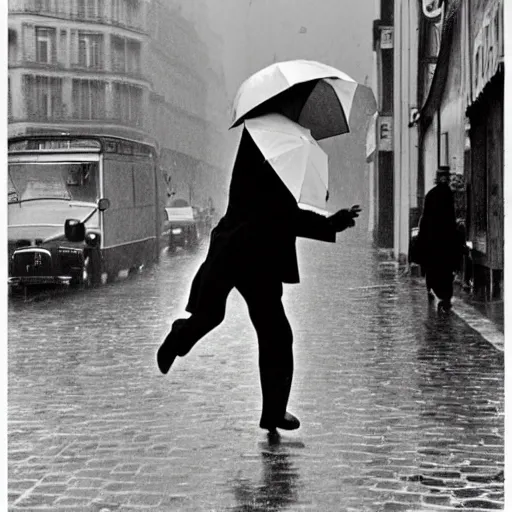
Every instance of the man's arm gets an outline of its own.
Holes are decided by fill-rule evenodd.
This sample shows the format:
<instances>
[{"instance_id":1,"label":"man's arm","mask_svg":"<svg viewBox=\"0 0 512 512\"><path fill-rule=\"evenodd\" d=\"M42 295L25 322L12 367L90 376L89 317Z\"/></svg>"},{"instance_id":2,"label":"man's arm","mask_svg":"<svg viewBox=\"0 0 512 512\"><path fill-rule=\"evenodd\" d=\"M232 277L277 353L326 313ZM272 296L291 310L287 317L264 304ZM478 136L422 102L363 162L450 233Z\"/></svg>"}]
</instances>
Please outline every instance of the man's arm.
<instances>
[{"instance_id":1,"label":"man's arm","mask_svg":"<svg viewBox=\"0 0 512 512\"><path fill-rule=\"evenodd\" d=\"M296 221L296 236L328 242L336 242L336 232L333 226L328 220L328 218L313 211L305 210L299 208Z\"/></svg>"},{"instance_id":2,"label":"man's arm","mask_svg":"<svg viewBox=\"0 0 512 512\"><path fill-rule=\"evenodd\" d=\"M357 204L350 209L344 209L340 210L330 217L326 217L315 212L304 210L299 208L298 211L296 227L296 236L329 242L336 242L336 233L344 230L355 225L355 219L361 210Z\"/></svg>"}]
</instances>

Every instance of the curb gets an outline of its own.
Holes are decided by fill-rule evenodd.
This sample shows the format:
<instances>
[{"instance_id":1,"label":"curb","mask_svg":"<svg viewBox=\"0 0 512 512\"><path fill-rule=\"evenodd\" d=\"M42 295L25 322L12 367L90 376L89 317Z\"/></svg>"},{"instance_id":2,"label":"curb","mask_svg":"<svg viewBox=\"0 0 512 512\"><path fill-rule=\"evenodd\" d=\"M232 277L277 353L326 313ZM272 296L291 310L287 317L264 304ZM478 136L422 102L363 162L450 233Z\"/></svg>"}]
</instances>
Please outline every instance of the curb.
<instances>
[{"instance_id":1,"label":"curb","mask_svg":"<svg viewBox=\"0 0 512 512\"><path fill-rule=\"evenodd\" d=\"M497 349L502 352L504 351L504 333L497 329L494 323L486 317L480 313L477 309L458 298L454 297L452 301L453 306L452 311L483 338Z\"/></svg>"}]
</instances>

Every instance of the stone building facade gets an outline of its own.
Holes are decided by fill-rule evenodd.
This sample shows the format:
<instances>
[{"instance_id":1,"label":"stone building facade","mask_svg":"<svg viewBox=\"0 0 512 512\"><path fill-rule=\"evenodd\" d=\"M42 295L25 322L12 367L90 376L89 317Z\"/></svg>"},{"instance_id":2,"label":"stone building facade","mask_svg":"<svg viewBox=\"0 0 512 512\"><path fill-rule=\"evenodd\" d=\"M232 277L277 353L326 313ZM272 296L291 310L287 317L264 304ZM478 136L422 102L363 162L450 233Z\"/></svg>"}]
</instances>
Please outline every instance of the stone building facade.
<instances>
[{"instance_id":1,"label":"stone building facade","mask_svg":"<svg viewBox=\"0 0 512 512\"><path fill-rule=\"evenodd\" d=\"M228 131L221 114L228 109L222 66L211 63L211 54L220 53L221 40L216 39L217 48L209 48L196 26L181 14L179 7L163 0L10 0L8 27L8 132L9 136L37 132L61 132L106 133L154 143L159 148L161 164L170 177L175 194L199 206L221 203L226 187L226 146L223 131Z\"/></svg>"}]
</instances>

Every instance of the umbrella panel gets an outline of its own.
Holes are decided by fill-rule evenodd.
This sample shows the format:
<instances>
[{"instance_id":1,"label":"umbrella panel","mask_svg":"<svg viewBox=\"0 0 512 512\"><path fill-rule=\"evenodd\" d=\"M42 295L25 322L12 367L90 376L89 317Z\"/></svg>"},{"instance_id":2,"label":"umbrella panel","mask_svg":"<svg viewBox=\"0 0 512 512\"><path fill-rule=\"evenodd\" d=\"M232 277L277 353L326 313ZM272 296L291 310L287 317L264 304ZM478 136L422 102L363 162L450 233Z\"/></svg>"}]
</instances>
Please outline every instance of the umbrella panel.
<instances>
[{"instance_id":1,"label":"umbrella panel","mask_svg":"<svg viewBox=\"0 0 512 512\"><path fill-rule=\"evenodd\" d=\"M231 127L238 126L246 120L274 113L279 113L284 115L289 119L297 123L300 115L305 103L319 80L313 80L307 82L296 84L262 102L235 121Z\"/></svg>"},{"instance_id":2,"label":"umbrella panel","mask_svg":"<svg viewBox=\"0 0 512 512\"><path fill-rule=\"evenodd\" d=\"M315 85L312 91L304 103L297 122L302 126L310 130L314 139L320 140L349 132L348 122L345 111L332 84L320 79Z\"/></svg>"},{"instance_id":3,"label":"umbrella panel","mask_svg":"<svg viewBox=\"0 0 512 512\"><path fill-rule=\"evenodd\" d=\"M319 148L311 146L308 160L307 173L305 171L298 203L320 206L324 209L326 208L328 185L328 159L326 154Z\"/></svg>"},{"instance_id":4,"label":"umbrella panel","mask_svg":"<svg viewBox=\"0 0 512 512\"><path fill-rule=\"evenodd\" d=\"M350 132L346 112L350 112L357 83L353 82L341 82L335 79L319 79L297 84L265 101L237 120L231 127L239 125L245 120L273 113L280 113L310 131L312 136L315 140L319 140Z\"/></svg>"},{"instance_id":5,"label":"umbrella panel","mask_svg":"<svg viewBox=\"0 0 512 512\"><path fill-rule=\"evenodd\" d=\"M326 196L328 184L328 157L306 130L282 115L272 114L262 117L249 119L245 123L246 128L265 158L295 198L299 203L323 209L326 207Z\"/></svg>"}]
</instances>

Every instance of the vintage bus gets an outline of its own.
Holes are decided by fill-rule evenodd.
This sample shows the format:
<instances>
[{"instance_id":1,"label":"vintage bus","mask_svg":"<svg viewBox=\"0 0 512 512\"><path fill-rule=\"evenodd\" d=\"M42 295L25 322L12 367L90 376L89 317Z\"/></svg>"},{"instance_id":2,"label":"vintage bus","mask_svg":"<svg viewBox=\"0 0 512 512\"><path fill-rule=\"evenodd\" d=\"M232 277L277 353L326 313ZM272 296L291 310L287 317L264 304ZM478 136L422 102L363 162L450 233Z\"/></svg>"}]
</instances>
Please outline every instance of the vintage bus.
<instances>
[{"instance_id":1,"label":"vintage bus","mask_svg":"<svg viewBox=\"0 0 512 512\"><path fill-rule=\"evenodd\" d=\"M45 135L12 137L8 143L8 218L9 284L13 286L25 286L39 284L67 284L88 286L116 277L121 270L131 270L157 261L163 244L168 242L165 220L166 180L158 164L156 148L149 144L112 136L80 135Z\"/></svg>"}]
</instances>

